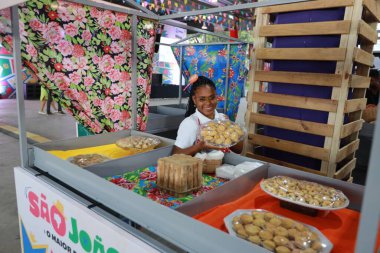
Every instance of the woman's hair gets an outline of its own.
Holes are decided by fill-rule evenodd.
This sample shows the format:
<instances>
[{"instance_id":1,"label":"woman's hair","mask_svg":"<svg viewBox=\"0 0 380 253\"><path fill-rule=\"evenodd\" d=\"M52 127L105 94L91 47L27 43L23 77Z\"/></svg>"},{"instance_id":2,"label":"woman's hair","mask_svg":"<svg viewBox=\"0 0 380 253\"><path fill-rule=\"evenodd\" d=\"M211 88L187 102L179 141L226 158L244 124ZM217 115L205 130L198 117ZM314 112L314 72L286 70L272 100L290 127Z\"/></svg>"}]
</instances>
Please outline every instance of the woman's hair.
<instances>
[{"instance_id":1,"label":"woman's hair","mask_svg":"<svg viewBox=\"0 0 380 253\"><path fill-rule=\"evenodd\" d=\"M202 76L198 76L197 80L191 85L191 87L188 101L187 108L185 115L185 117L187 117L191 115L196 111L196 107L192 98L195 94L195 91L200 87L204 86L208 86L216 90L216 87L213 81L206 77Z\"/></svg>"}]
</instances>

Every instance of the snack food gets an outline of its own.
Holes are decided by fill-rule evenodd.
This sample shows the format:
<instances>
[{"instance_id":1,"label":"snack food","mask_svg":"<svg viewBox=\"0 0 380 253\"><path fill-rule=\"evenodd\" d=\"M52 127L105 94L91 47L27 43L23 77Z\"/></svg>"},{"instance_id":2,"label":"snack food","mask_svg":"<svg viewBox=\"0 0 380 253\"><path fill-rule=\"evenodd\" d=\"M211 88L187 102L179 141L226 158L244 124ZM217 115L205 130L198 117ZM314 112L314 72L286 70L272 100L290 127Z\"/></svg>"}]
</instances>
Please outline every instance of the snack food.
<instances>
[{"instance_id":1,"label":"snack food","mask_svg":"<svg viewBox=\"0 0 380 253\"><path fill-rule=\"evenodd\" d=\"M142 149L140 150L147 149L152 149L156 147L160 144L161 141L157 138L142 136L129 136L124 138L123 138L116 141L116 145L121 148L128 149Z\"/></svg>"},{"instance_id":2,"label":"snack food","mask_svg":"<svg viewBox=\"0 0 380 253\"><path fill-rule=\"evenodd\" d=\"M188 155L180 154L176 154L171 156L158 159L157 174L157 180L156 184L158 188L178 197L185 196L193 191L201 188L203 180L202 176L202 172L203 162L199 159Z\"/></svg>"},{"instance_id":3,"label":"snack food","mask_svg":"<svg viewBox=\"0 0 380 253\"><path fill-rule=\"evenodd\" d=\"M224 220L229 233L256 244L273 252L308 252L325 253L330 251L333 245L315 228L275 214L261 209L257 209L255 210L237 210L225 218ZM255 226L255 220L260 220L261 226ZM276 226L274 231L268 230L268 228L268 227ZM275 225L269 221L275 219ZM252 223L246 223L251 219ZM281 235L276 234L277 230ZM248 218L250 215L252 219Z\"/></svg>"},{"instance_id":4,"label":"snack food","mask_svg":"<svg viewBox=\"0 0 380 253\"><path fill-rule=\"evenodd\" d=\"M291 202L301 205L323 210L331 210L345 208L349 202L347 197L342 192L331 187L325 186L317 183L301 180L294 179L290 177L284 176L276 176L271 178L263 180L260 185L263 190L269 194L275 197Z\"/></svg>"},{"instance_id":5,"label":"snack food","mask_svg":"<svg viewBox=\"0 0 380 253\"><path fill-rule=\"evenodd\" d=\"M78 155L68 159L72 163L77 165L81 167L85 167L99 163L109 160L109 158L105 156L98 154L86 154L82 155Z\"/></svg>"},{"instance_id":6,"label":"snack food","mask_svg":"<svg viewBox=\"0 0 380 253\"><path fill-rule=\"evenodd\" d=\"M215 121L211 121L204 124L200 127L200 139L211 145L219 147L228 147L232 146L241 141L244 136L244 129L237 124L228 120L219 120Z\"/></svg>"}]
</instances>

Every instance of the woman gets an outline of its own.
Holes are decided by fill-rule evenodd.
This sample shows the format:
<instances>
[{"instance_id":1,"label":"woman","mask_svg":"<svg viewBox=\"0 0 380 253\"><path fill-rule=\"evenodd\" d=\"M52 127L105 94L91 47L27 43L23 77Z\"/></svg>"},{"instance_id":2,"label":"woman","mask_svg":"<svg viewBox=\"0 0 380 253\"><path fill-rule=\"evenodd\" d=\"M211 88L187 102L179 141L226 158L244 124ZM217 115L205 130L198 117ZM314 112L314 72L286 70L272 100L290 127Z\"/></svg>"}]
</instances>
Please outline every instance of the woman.
<instances>
[{"instance_id":1,"label":"woman","mask_svg":"<svg viewBox=\"0 0 380 253\"><path fill-rule=\"evenodd\" d=\"M222 149L207 144L203 141L197 140L198 131L200 126L201 125L213 120L218 119L222 120L227 119L227 116L216 111L217 102L216 87L214 83L209 79L203 76L194 75L190 79L191 89L186 113L185 114L186 117L181 123L178 130L176 140L173 151L174 154L179 153L190 155L194 155L199 152L206 149ZM240 142L229 149L239 154L242 150L243 146L243 142Z\"/></svg>"}]
</instances>

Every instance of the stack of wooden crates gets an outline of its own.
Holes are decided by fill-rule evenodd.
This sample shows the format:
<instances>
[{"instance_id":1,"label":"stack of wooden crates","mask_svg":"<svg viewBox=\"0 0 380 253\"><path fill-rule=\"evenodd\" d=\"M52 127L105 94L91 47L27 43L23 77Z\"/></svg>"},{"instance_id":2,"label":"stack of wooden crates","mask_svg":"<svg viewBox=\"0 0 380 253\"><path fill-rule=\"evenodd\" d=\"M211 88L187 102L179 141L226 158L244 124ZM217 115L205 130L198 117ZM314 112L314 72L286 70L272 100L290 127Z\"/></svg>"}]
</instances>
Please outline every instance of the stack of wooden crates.
<instances>
[{"instance_id":1,"label":"stack of wooden crates","mask_svg":"<svg viewBox=\"0 0 380 253\"><path fill-rule=\"evenodd\" d=\"M370 84L369 69L373 64L374 58L372 54L373 47L377 42L376 24L380 19L380 0L317 0L298 3L269 6L256 9L255 46L255 52L253 56L253 70L250 77L250 86L247 98L248 104L246 119L246 125L248 133L244 152L246 156L298 169L344 180L352 181L352 171L355 167L356 162L355 153L359 145L358 133L363 124L362 113L366 106L365 93ZM308 36L309 35L340 35L339 48L271 48L270 43L274 37ZM273 24L273 16L282 13L313 10L323 10L332 8L344 8L344 19L337 21L278 24ZM336 64L335 73L321 73L278 71L264 71L264 63L275 60L294 61L327 61ZM289 83L307 87L314 86L332 87L331 99L326 99L267 92L261 89L263 83ZM328 116L327 122L323 123L277 115L270 115L260 110L262 104L268 105L285 106L290 109L298 108L327 112ZM263 127L269 127L290 130L324 137L324 146L317 146L305 144L300 141L290 141L285 138L272 137L265 134ZM320 160L320 168L316 170L298 164L269 157L258 151L264 147L309 158Z\"/></svg>"}]
</instances>

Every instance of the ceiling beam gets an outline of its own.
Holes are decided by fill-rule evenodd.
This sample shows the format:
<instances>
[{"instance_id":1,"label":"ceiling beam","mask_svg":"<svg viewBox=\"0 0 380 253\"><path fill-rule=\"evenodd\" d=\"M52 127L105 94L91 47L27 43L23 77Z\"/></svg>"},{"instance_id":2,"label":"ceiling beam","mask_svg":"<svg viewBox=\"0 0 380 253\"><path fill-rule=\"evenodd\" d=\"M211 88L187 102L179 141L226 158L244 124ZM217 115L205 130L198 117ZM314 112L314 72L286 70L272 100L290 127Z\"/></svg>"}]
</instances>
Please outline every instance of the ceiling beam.
<instances>
[{"instance_id":1,"label":"ceiling beam","mask_svg":"<svg viewBox=\"0 0 380 253\"><path fill-rule=\"evenodd\" d=\"M220 7L215 7L202 10L183 12L169 15L161 16L159 18L160 22L162 20L175 19L182 18L186 16L193 16L211 14L223 12L227 12L231 11L248 9L261 7L275 5L291 3L310 1L311 0L267 0L265 1L250 3L240 4L228 6Z\"/></svg>"}]
</instances>

